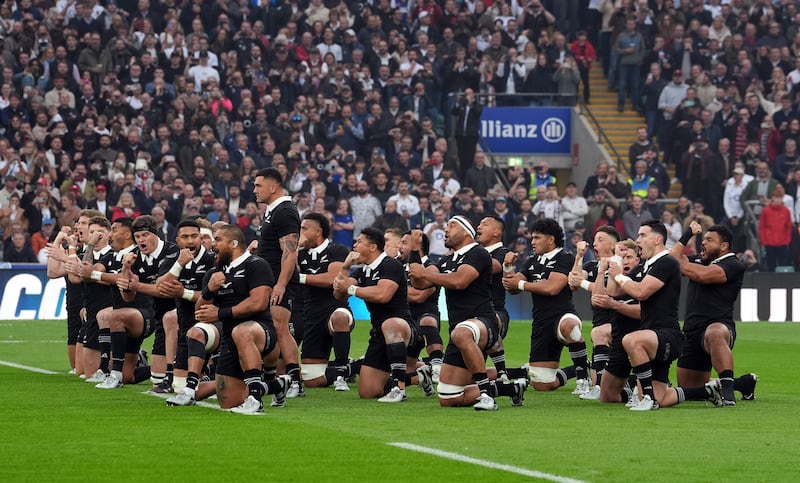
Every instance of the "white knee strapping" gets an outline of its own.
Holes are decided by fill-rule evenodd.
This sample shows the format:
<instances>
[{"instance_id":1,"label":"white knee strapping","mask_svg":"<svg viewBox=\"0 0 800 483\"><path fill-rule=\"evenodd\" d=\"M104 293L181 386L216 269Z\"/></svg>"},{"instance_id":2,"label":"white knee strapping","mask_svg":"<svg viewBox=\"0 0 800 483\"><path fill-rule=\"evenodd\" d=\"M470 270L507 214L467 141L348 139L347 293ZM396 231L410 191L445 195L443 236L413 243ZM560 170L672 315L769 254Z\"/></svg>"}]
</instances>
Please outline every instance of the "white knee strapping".
<instances>
[{"instance_id":1,"label":"white knee strapping","mask_svg":"<svg viewBox=\"0 0 800 483\"><path fill-rule=\"evenodd\" d=\"M549 368L541 367L529 366L528 370L531 377L532 382L549 383L554 382L557 378L557 373L558 369Z\"/></svg>"},{"instance_id":2,"label":"white knee strapping","mask_svg":"<svg viewBox=\"0 0 800 483\"><path fill-rule=\"evenodd\" d=\"M476 323L472 321L465 321L457 324L454 329L460 327L464 327L468 329L472 332L474 341L477 345L480 339L480 329Z\"/></svg>"},{"instance_id":3,"label":"white knee strapping","mask_svg":"<svg viewBox=\"0 0 800 483\"><path fill-rule=\"evenodd\" d=\"M459 397L463 395L465 386L444 383L440 381L438 384L437 389L438 397L442 399L451 399Z\"/></svg>"},{"instance_id":4,"label":"white knee strapping","mask_svg":"<svg viewBox=\"0 0 800 483\"><path fill-rule=\"evenodd\" d=\"M557 336L559 340L563 343L567 344L577 342L581 340L582 334L582 322L578 316L574 314L568 313L562 316L559 321L557 328ZM577 326L572 329L569 334L569 340L565 340L563 336L561 331L562 323L569 319L573 320L577 322Z\"/></svg>"},{"instance_id":5,"label":"white knee strapping","mask_svg":"<svg viewBox=\"0 0 800 483\"><path fill-rule=\"evenodd\" d=\"M210 352L216 344L216 330L214 325L206 323L196 323L194 326L204 331L207 336L207 340L205 346L206 352Z\"/></svg>"},{"instance_id":6,"label":"white knee strapping","mask_svg":"<svg viewBox=\"0 0 800 483\"><path fill-rule=\"evenodd\" d=\"M324 376L328 365L323 363L324 364L303 364L301 370L303 380L311 380L320 377Z\"/></svg>"}]
</instances>

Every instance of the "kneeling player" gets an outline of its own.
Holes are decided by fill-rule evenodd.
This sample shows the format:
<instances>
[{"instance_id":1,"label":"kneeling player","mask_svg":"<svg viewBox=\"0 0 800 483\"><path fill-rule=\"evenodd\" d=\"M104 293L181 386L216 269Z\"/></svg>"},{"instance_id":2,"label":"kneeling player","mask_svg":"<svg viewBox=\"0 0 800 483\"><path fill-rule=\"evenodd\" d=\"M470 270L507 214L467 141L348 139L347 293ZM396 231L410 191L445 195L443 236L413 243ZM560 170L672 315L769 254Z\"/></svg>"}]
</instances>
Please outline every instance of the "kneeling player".
<instances>
[{"instance_id":1,"label":"kneeling player","mask_svg":"<svg viewBox=\"0 0 800 483\"><path fill-rule=\"evenodd\" d=\"M356 240L354 248L343 266L343 272L333 281L334 295L341 300L346 300L347 296L356 296L364 300L370 313L372 326L368 346L359 375L359 396L366 399L378 397L380 402L398 403L406 400L406 370L409 361L415 363L421 348L420 338L412 322L408 304L407 285L403 267L399 261L390 257L383 251L385 245L384 232L374 228L365 228ZM361 263L362 267L357 270L352 278L346 276L344 272L353 263Z\"/></svg>"},{"instance_id":2,"label":"kneeling player","mask_svg":"<svg viewBox=\"0 0 800 483\"><path fill-rule=\"evenodd\" d=\"M192 405L198 400L205 399L216 392L216 382L210 381L201 383L200 377L204 365L208 359L208 355L215 353L218 349L221 336L222 322L197 323L187 331L185 335L187 348L187 373L185 386L175 395L165 401L169 406L185 406Z\"/></svg>"},{"instance_id":3,"label":"kneeling player","mask_svg":"<svg viewBox=\"0 0 800 483\"><path fill-rule=\"evenodd\" d=\"M568 285L568 275L573 267L575 257L563 250L563 231L556 221L551 219L539 219L531 226L534 253L525 263L520 273L514 273L514 265L518 256L515 252L508 253L503 265L504 272L503 285L511 293L530 292L533 305L529 368L534 389L538 391L551 391L565 385L568 379L575 377L579 381L573 394L580 394L586 391L589 385L588 379L589 375L586 345L581 332L581 320L576 314L572 301L572 293ZM564 345L567 346L574 365L559 370L559 363Z\"/></svg>"},{"instance_id":4,"label":"kneeling player","mask_svg":"<svg viewBox=\"0 0 800 483\"><path fill-rule=\"evenodd\" d=\"M333 384L336 391L350 391L346 380L351 374L348 358L350 349L350 333L354 326L354 320L346 300L339 300L334 297L332 289L334 280L341 270L344 261L350 252L347 247L329 242L330 224L326 217L317 213L307 213L301 222L298 259L299 271L299 283L304 286L304 295L303 339L301 357L303 381L307 387L326 387ZM331 349L334 353L334 360L329 364Z\"/></svg>"},{"instance_id":5,"label":"kneeling player","mask_svg":"<svg viewBox=\"0 0 800 483\"><path fill-rule=\"evenodd\" d=\"M510 383L498 380L494 383L489 379L485 363L488 349L494 346L501 337L492 301L491 283L492 279L492 258L486 250L475 242L476 230L464 216L457 216L448 221L445 232L445 246L454 251L441 261L436 271L427 269L420 264L419 252L412 252L410 274L413 286L421 290L434 286L445 287L450 329L450 339L446 349L438 386L440 406L472 406L477 410L498 410L495 400L497 396L511 396L513 406L522 405L527 380L523 379ZM412 251L420 247L422 231L415 230L412 234Z\"/></svg>"},{"instance_id":6,"label":"kneeling player","mask_svg":"<svg viewBox=\"0 0 800 483\"><path fill-rule=\"evenodd\" d=\"M262 363L266 368L275 367L280 353L275 328L272 323L267 306L272 286L275 281L268 263L246 251L244 234L236 225L225 225L214 232L214 247L217 253L216 267L205 275L203 292L197 303L195 318L202 323L222 322L223 329L220 344L220 354L217 364L217 394L220 407L241 414L258 414L263 412L262 398L264 394L274 394L273 406L285 406L285 392L291 383L290 376L282 376L265 382L263 378Z\"/></svg>"}]
</instances>

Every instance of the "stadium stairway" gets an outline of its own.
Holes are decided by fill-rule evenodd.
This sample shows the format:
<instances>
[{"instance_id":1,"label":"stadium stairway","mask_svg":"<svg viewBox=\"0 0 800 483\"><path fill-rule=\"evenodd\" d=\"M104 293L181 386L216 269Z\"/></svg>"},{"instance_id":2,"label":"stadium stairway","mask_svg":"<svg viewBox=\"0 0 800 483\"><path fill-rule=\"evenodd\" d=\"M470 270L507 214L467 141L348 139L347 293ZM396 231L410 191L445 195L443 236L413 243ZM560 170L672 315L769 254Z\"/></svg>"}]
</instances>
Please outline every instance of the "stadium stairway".
<instances>
[{"instance_id":1,"label":"stadium stairway","mask_svg":"<svg viewBox=\"0 0 800 483\"><path fill-rule=\"evenodd\" d=\"M586 108L590 110L607 136L622 160L624 168L619 171L627 175L628 165L628 150L631 144L635 141L637 128L645 125L645 118L631 108L629 99L626 103L625 110L621 113L617 111L617 91L609 91L606 78L603 77L601 65L598 61L590 71L590 88L591 92L590 103ZM681 184L673 183L666 198L678 198L681 193ZM675 178L674 165L669 165L668 170L671 178ZM609 154L614 157L610 149Z\"/></svg>"}]
</instances>

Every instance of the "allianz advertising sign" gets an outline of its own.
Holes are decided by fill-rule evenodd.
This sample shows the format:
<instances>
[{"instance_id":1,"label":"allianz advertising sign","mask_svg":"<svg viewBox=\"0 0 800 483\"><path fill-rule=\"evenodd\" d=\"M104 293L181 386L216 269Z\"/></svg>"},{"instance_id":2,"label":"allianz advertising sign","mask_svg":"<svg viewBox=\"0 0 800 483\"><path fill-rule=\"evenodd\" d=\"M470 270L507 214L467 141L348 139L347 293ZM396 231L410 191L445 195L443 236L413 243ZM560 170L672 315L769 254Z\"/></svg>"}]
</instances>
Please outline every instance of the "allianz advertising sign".
<instances>
[{"instance_id":1,"label":"allianz advertising sign","mask_svg":"<svg viewBox=\"0 0 800 483\"><path fill-rule=\"evenodd\" d=\"M483 109L480 124L480 134L493 154L544 154L567 155L571 154L571 123L572 109L565 107L544 108L506 107L488 107Z\"/></svg>"}]
</instances>

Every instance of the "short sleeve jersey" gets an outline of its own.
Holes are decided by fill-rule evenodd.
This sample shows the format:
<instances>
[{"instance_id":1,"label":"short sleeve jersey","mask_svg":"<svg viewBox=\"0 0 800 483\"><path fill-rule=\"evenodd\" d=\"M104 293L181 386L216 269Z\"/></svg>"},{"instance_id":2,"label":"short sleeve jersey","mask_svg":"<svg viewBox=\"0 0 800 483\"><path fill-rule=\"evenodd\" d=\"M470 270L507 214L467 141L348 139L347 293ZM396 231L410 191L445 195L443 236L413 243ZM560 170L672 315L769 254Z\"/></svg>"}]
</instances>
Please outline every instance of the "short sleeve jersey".
<instances>
[{"instance_id":1,"label":"short sleeve jersey","mask_svg":"<svg viewBox=\"0 0 800 483\"><path fill-rule=\"evenodd\" d=\"M134 301L128 302L123 299L120 290L116 287L112 285L111 290L113 301L113 309L124 308L135 308L141 311L152 313L154 309L152 297L137 291ZM109 267L108 273L118 273L122 272L124 254L128 252L136 253L138 258L138 247L132 245L131 249L126 249L115 253L112 261ZM133 264L135 268L136 263Z\"/></svg>"},{"instance_id":2,"label":"short sleeve jersey","mask_svg":"<svg viewBox=\"0 0 800 483\"><path fill-rule=\"evenodd\" d=\"M497 273L493 273L491 287L494 310L498 312L506 311L505 303L506 291L502 284L503 272L501 271ZM500 243L499 246L492 247L488 247L492 259L498 261L502 266L506 254L510 251Z\"/></svg>"},{"instance_id":3,"label":"short sleeve jersey","mask_svg":"<svg viewBox=\"0 0 800 483\"><path fill-rule=\"evenodd\" d=\"M112 290L117 291L116 287L98 283L92 281L90 282L83 282L83 290L84 304L87 314L87 319L93 320L101 309L112 306ZM110 272L114 261L114 254L110 246L106 246L105 248L99 251L93 252L91 263L94 265L102 265L105 272Z\"/></svg>"},{"instance_id":4,"label":"short sleeve jersey","mask_svg":"<svg viewBox=\"0 0 800 483\"><path fill-rule=\"evenodd\" d=\"M83 282L75 283L70 282L69 277L65 275L66 287L66 305L68 312L73 312L77 313L84 305ZM76 253L80 260L84 258L85 248L79 247Z\"/></svg>"},{"instance_id":5,"label":"short sleeve jersey","mask_svg":"<svg viewBox=\"0 0 800 483\"><path fill-rule=\"evenodd\" d=\"M722 322L733 325L733 308L742 286L745 268L741 261L733 254L728 254L711 262L722 268L726 275L726 282L719 284L703 284L690 280L688 284L687 309L684 324L684 330L688 331L698 327L704 327L711 322ZM699 260L693 260L694 263L703 263Z\"/></svg>"},{"instance_id":6,"label":"short sleeve jersey","mask_svg":"<svg viewBox=\"0 0 800 483\"><path fill-rule=\"evenodd\" d=\"M203 282L203 287L207 286L212 274L221 270L225 275L225 281L213 296L212 301L219 308L233 307L249 297L252 289L262 286L274 287L275 279L268 263L259 257L248 254L245 254L232 262L229 266L222 269L216 267L206 272ZM236 326L243 322L252 321L271 323L269 309L265 308L264 310L227 321L223 321L223 336L228 337Z\"/></svg>"},{"instance_id":7,"label":"short sleeve jersey","mask_svg":"<svg viewBox=\"0 0 800 483\"><path fill-rule=\"evenodd\" d=\"M574 262L574 256L559 248L545 255L532 255L524 264L521 272L528 282L539 282L548 279L552 273L558 273L567 276L572 269ZM572 292L569 286L566 284L555 296L531 294L533 306L532 313L533 321L556 321L566 313L576 313L572 301Z\"/></svg>"},{"instance_id":8,"label":"short sleeve jersey","mask_svg":"<svg viewBox=\"0 0 800 483\"><path fill-rule=\"evenodd\" d=\"M160 251L158 248L150 255L145 255L140 252L131 270L139 277L140 283L155 284L159 276L168 272L176 261L179 254L179 250L176 244L168 241L159 243ZM160 318L165 313L175 308L175 301L171 298L167 298L153 297L156 317Z\"/></svg>"},{"instance_id":9,"label":"short sleeve jersey","mask_svg":"<svg viewBox=\"0 0 800 483\"><path fill-rule=\"evenodd\" d=\"M482 247L476 243L472 243L450 254L440 262L439 269L441 273L454 273L463 265L468 265L474 268L478 273L478 277L462 290L450 289L445 290L449 324L451 330L459 323L465 320L478 317L492 319L496 317L493 306L491 285L492 281L492 259L488 252Z\"/></svg>"},{"instance_id":10,"label":"short sleeve jersey","mask_svg":"<svg viewBox=\"0 0 800 483\"><path fill-rule=\"evenodd\" d=\"M337 262L344 262L349 253L349 249L343 245L326 240L319 247L310 250L306 249L300 250L298 254L298 265L302 274L309 275L323 274L328 272L330 264ZM347 307L347 301L341 301L334 298L332 287L318 287L310 285L304 285L304 308L306 317L315 318L322 315L329 316L335 309Z\"/></svg>"},{"instance_id":11,"label":"short sleeve jersey","mask_svg":"<svg viewBox=\"0 0 800 483\"><path fill-rule=\"evenodd\" d=\"M409 300L409 306L411 313L412 319L416 322L426 314L430 314L439 317L439 311L438 304L440 288L436 286L434 292L426 299L420 303L414 303ZM426 268L436 265L428 258L426 256L423 260L423 266ZM411 282L407 272L406 273L409 287ZM406 270L408 267L406 264Z\"/></svg>"},{"instance_id":12,"label":"short sleeve jersey","mask_svg":"<svg viewBox=\"0 0 800 483\"><path fill-rule=\"evenodd\" d=\"M410 321L411 317L408 301L406 276L402 263L382 253L372 264L363 266L356 270L354 277L359 287L372 287L378 285L380 280L387 279L396 283L399 287L387 303L380 304L373 302L365 302L371 316L372 327L378 329L387 318L398 317Z\"/></svg>"},{"instance_id":13,"label":"short sleeve jersey","mask_svg":"<svg viewBox=\"0 0 800 483\"><path fill-rule=\"evenodd\" d=\"M257 233L258 243L257 255L268 262L276 279L280 276L281 268L282 250L280 246L280 239L287 235L300 233L300 218L297 210L290 197L286 196L273 208L267 212Z\"/></svg>"},{"instance_id":14,"label":"short sleeve jersey","mask_svg":"<svg viewBox=\"0 0 800 483\"><path fill-rule=\"evenodd\" d=\"M178 278L179 281L185 289L197 291L202 290L205 274L214 267L214 255L201 247L197 257L184 266ZM182 298L176 298L175 303L179 320L183 322L182 327L195 323L194 315L196 303Z\"/></svg>"},{"instance_id":15,"label":"short sleeve jersey","mask_svg":"<svg viewBox=\"0 0 800 483\"><path fill-rule=\"evenodd\" d=\"M652 275L664 283L663 287L653 294L647 299L640 302L641 308L641 328L646 329L680 329L678 318L678 309L681 285L681 276L679 262L665 252L653 256L652 263L649 261L644 264L644 278Z\"/></svg>"},{"instance_id":16,"label":"short sleeve jersey","mask_svg":"<svg viewBox=\"0 0 800 483\"><path fill-rule=\"evenodd\" d=\"M600 325L612 322L615 312L611 309L600 308L592 306L593 325ZM590 282L596 282L598 278L598 269L599 265L597 260L593 260L583 264L583 269L587 274L587 280ZM602 282L605 283L608 274L603 274L602 277L603 278Z\"/></svg>"},{"instance_id":17,"label":"short sleeve jersey","mask_svg":"<svg viewBox=\"0 0 800 483\"><path fill-rule=\"evenodd\" d=\"M624 335L639 329L641 326L641 319L628 317L618 312L614 311L614 318L612 322L612 339L620 341ZM643 269L643 264L639 264L630 271L627 275L635 282L639 282L644 278ZM639 301L626 294L616 297L619 301L628 305L639 305Z\"/></svg>"}]
</instances>

